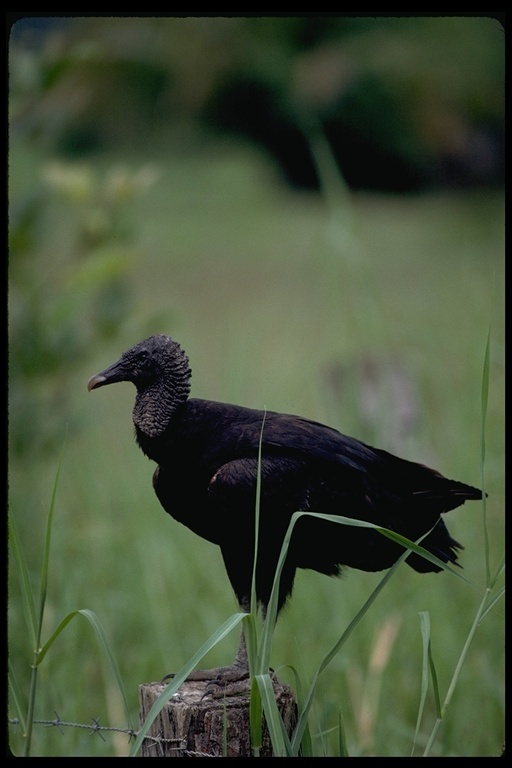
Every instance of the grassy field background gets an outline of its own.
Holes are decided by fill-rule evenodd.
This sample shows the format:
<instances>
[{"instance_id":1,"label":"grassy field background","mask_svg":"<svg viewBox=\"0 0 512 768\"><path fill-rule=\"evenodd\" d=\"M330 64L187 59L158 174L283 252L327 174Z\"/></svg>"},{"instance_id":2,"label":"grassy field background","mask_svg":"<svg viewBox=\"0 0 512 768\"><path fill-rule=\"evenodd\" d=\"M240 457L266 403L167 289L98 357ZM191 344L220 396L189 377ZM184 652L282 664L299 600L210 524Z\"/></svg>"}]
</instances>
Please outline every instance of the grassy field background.
<instances>
[{"instance_id":1,"label":"grassy field background","mask_svg":"<svg viewBox=\"0 0 512 768\"><path fill-rule=\"evenodd\" d=\"M327 202L326 197L290 190L279 184L270 163L242 146L222 143L177 154L167 147L154 156L160 180L134 203L130 216L137 246L128 272L134 303L117 336L72 365L62 377L66 404L49 414L65 447L56 504L44 638L71 609L89 608L99 616L116 656L129 699L133 724L137 722L137 686L179 669L236 607L218 550L164 515L150 486L153 468L134 444L131 413L135 391L127 385L87 394L86 379L112 362L127 347L153 332L171 334L191 357L193 396L305 415L411 459L431 464L449 477L480 485L481 380L486 337L493 313L485 476L491 565L494 570L503 554L504 508L504 211L500 191L445 192L402 197L358 193ZM448 515L449 531L466 546L461 558L467 583L448 574L418 575L406 566L399 570L348 643L321 678L310 725L317 754L336 754L338 720L342 716L350 755L405 756L411 753L422 679L419 611L430 611L433 650L442 696L446 691L485 587L482 508L475 502ZM499 756L504 741L504 607L499 602L481 624L432 754L442 756ZM122 702L89 625L78 618L71 623L41 665L35 718L73 722L127 726ZM293 600L278 623L272 666L295 665L305 683L378 582L380 575L347 571L339 581L306 571L298 575ZM10 502L36 587L58 451L49 450L9 461ZM34 755L124 755L130 750L126 735L91 736L86 730L35 727ZM31 653L21 610L19 578L11 559L9 594L10 657L23 691L29 686ZM68 239L69 219L58 206L40 231L41 291L52 276L65 292L57 264ZM11 156L11 185L16 194L36 183L46 158L21 147ZM398 431L391 364L405 372L413 414L406 430ZM99 175L120 160L135 169L147 161L148 153L128 156L91 159L90 165ZM206 658L207 666L230 662L239 638L233 635ZM435 720L433 694L428 695L417 751L424 747ZM370 370L374 372L376 411L363 399ZM14 726L9 729L11 748L19 752L21 739Z\"/></svg>"}]
</instances>

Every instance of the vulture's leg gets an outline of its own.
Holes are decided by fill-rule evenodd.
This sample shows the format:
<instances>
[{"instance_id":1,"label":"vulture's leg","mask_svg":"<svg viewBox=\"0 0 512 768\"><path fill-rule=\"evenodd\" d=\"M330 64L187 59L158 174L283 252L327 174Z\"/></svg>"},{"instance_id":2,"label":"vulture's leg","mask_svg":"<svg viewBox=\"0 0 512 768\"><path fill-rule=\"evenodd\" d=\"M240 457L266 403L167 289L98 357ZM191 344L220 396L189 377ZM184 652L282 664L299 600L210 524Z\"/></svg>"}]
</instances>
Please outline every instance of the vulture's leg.
<instances>
[{"instance_id":1,"label":"vulture's leg","mask_svg":"<svg viewBox=\"0 0 512 768\"><path fill-rule=\"evenodd\" d=\"M247 651L243 629L242 629L235 659L232 665L202 670L194 670L187 676L187 681L208 681L203 697L211 694L214 698L232 695L248 691L249 669ZM240 603L240 611L248 613L248 604ZM164 681L173 677L173 673L165 676Z\"/></svg>"}]
</instances>

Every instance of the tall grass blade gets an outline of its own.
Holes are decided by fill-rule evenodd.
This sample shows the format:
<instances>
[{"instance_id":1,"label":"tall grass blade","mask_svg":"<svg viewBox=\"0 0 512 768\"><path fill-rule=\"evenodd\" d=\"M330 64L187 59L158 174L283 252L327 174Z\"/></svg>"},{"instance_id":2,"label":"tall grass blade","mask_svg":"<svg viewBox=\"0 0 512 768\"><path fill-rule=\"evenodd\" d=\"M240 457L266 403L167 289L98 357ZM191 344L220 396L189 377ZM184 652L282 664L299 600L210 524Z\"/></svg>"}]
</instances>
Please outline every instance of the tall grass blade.
<instances>
[{"instance_id":1,"label":"tall grass blade","mask_svg":"<svg viewBox=\"0 0 512 768\"><path fill-rule=\"evenodd\" d=\"M436 670L433 658L431 642L430 641L428 648L428 655L429 667L431 675L436 709L436 713L440 718L441 714L440 694Z\"/></svg>"},{"instance_id":2,"label":"tall grass blade","mask_svg":"<svg viewBox=\"0 0 512 768\"><path fill-rule=\"evenodd\" d=\"M254 756L259 756L259 751L262 745L263 710L260 690L256 680L255 674L251 679L250 710L250 741Z\"/></svg>"},{"instance_id":3,"label":"tall grass blade","mask_svg":"<svg viewBox=\"0 0 512 768\"><path fill-rule=\"evenodd\" d=\"M128 720L129 722L129 706L121 676L112 650L100 621L96 614L88 609L79 609L71 612L65 616L41 649L34 665L38 667L40 665L53 644L64 629L76 616L82 616L87 619L94 631L101 647L107 659L111 671L123 700Z\"/></svg>"},{"instance_id":4,"label":"tall grass blade","mask_svg":"<svg viewBox=\"0 0 512 768\"><path fill-rule=\"evenodd\" d=\"M249 664L249 672L252 678L258 670L258 642L256 626L256 619L253 613L244 614L243 627L244 636Z\"/></svg>"},{"instance_id":5,"label":"tall grass blade","mask_svg":"<svg viewBox=\"0 0 512 768\"><path fill-rule=\"evenodd\" d=\"M32 650L36 652L38 635L37 622L37 616L34 597L31 585L27 563L12 514L9 514L9 541L19 572L21 583L21 589L23 609L31 643Z\"/></svg>"},{"instance_id":6,"label":"tall grass blade","mask_svg":"<svg viewBox=\"0 0 512 768\"><path fill-rule=\"evenodd\" d=\"M286 667L291 671L294 676L295 682L295 687L298 710L299 714L304 708L305 694L303 688L302 681L297 670L292 666ZM304 729L301 740L300 745L301 756L306 757L313 757L313 748L310 730L306 720L306 726Z\"/></svg>"},{"instance_id":7,"label":"tall grass blade","mask_svg":"<svg viewBox=\"0 0 512 768\"><path fill-rule=\"evenodd\" d=\"M350 190L341 172L329 142L318 119L310 113L306 116L302 115L302 128L308 139L320 182L321 190L328 207L331 219L329 233L337 243L341 242L348 243L353 239L354 219Z\"/></svg>"},{"instance_id":8,"label":"tall grass blade","mask_svg":"<svg viewBox=\"0 0 512 768\"><path fill-rule=\"evenodd\" d=\"M377 597L399 567L409 554L406 550L390 569L386 573L372 592L362 607L351 621L337 642L324 658L317 669L314 675L307 695L304 702L292 740L292 748L294 754L298 754L302 737L305 730L318 679L320 675L344 645L353 631L368 611Z\"/></svg>"},{"instance_id":9,"label":"tall grass blade","mask_svg":"<svg viewBox=\"0 0 512 768\"><path fill-rule=\"evenodd\" d=\"M47 593L49 566L50 555L51 535L59 477L63 458L64 446L62 447L57 466L56 474L53 486L50 506L48 515L45 538L41 576L39 614L37 633L37 647L39 650L42 627L44 611Z\"/></svg>"},{"instance_id":10,"label":"tall grass blade","mask_svg":"<svg viewBox=\"0 0 512 768\"><path fill-rule=\"evenodd\" d=\"M226 620L210 637L181 669L174 677L158 697L151 708L146 719L139 732L130 752L131 757L136 756L144 739L149 731L153 722L172 696L182 684L193 669L195 669L205 655L239 624L248 615L244 613L236 613Z\"/></svg>"},{"instance_id":11,"label":"tall grass blade","mask_svg":"<svg viewBox=\"0 0 512 768\"><path fill-rule=\"evenodd\" d=\"M107 659L110 669L123 700L128 721L129 723L129 707L127 698L123 683L116 660L102 625L99 619L95 613L88 609L79 609L76 613L87 619L94 631L101 647Z\"/></svg>"},{"instance_id":12,"label":"tall grass blade","mask_svg":"<svg viewBox=\"0 0 512 768\"><path fill-rule=\"evenodd\" d=\"M259 439L256 484L255 507L255 518L253 566L251 585L250 614L244 622L243 628L248 660L251 688L249 716L250 728L250 742L254 756L258 756L262 745L263 711L263 706L259 687L256 683L256 674L268 671L260 667L262 663L259 651L255 622L258 611L257 588L257 572L259 552L259 530L261 503L261 474L263 437L266 415L266 409L264 411Z\"/></svg>"},{"instance_id":13,"label":"tall grass blade","mask_svg":"<svg viewBox=\"0 0 512 768\"><path fill-rule=\"evenodd\" d=\"M30 755L37 683L37 661L40 647L48 580L51 534L58 483L64 450L64 444L59 457L54 483L52 491L51 501L47 520L41 577L39 603L39 612L36 616L34 653L34 660L32 668L28 708L26 722L26 732L24 755L26 758Z\"/></svg>"},{"instance_id":14,"label":"tall grass blade","mask_svg":"<svg viewBox=\"0 0 512 768\"><path fill-rule=\"evenodd\" d=\"M12 699L21 728L24 734L26 731L25 707L23 701L23 697L21 689L18 683L16 675L10 659L8 661L8 680Z\"/></svg>"},{"instance_id":15,"label":"tall grass blade","mask_svg":"<svg viewBox=\"0 0 512 768\"><path fill-rule=\"evenodd\" d=\"M498 579L504 571L505 567L505 554L503 553L497 568L494 576L491 580L491 587L492 589L495 585Z\"/></svg>"},{"instance_id":16,"label":"tall grass blade","mask_svg":"<svg viewBox=\"0 0 512 768\"><path fill-rule=\"evenodd\" d=\"M428 660L430 641L430 619L429 612L419 612L420 618L421 632L423 644L422 663L421 689L420 700L413 743L411 753L413 757L415 749L423 713L428 690L429 670L429 660Z\"/></svg>"},{"instance_id":17,"label":"tall grass blade","mask_svg":"<svg viewBox=\"0 0 512 768\"><path fill-rule=\"evenodd\" d=\"M437 717L441 718L441 709L438 680L432 653L430 617L429 611L419 613L420 617L421 629L423 643L422 666L422 680L420 702L411 756L413 756L415 749L420 726L423 714L428 688L429 672L432 679L432 683L435 701L436 713Z\"/></svg>"},{"instance_id":18,"label":"tall grass blade","mask_svg":"<svg viewBox=\"0 0 512 768\"><path fill-rule=\"evenodd\" d=\"M41 647L41 635L47 594L50 557L51 538L57 490L64 448L62 450L59 459L53 487L46 528L41 577L39 603L39 613L37 613L28 574L26 561L15 526L14 519L10 518L11 545L20 573L26 618L33 643L33 659L28 708L26 720L21 713L21 693L17 684L14 670L10 669L10 682L13 699L18 710L20 722L24 723L25 742L24 755L30 756L32 730L36 693L38 669L53 644L65 628L75 616L82 615L87 619L93 628L104 652L123 700L129 723L129 706L121 677L113 654L100 621L94 613L87 609L72 611L62 620L46 642Z\"/></svg>"},{"instance_id":19,"label":"tall grass blade","mask_svg":"<svg viewBox=\"0 0 512 768\"><path fill-rule=\"evenodd\" d=\"M256 675L256 680L260 693L267 725L271 739L273 752L273 757L282 757L291 756L291 745L275 700L273 685L269 673L261 675Z\"/></svg>"},{"instance_id":20,"label":"tall grass blade","mask_svg":"<svg viewBox=\"0 0 512 768\"><path fill-rule=\"evenodd\" d=\"M262 744L262 704L259 689L255 681L255 676L258 672L258 641L256 629L256 617L251 613L245 616L243 623L246 646L249 665L249 671L251 683L251 690L249 710L250 734L250 743L256 757Z\"/></svg>"},{"instance_id":21,"label":"tall grass blade","mask_svg":"<svg viewBox=\"0 0 512 768\"><path fill-rule=\"evenodd\" d=\"M482 613L479 619L479 625L483 621L486 616L492 609L497 602L504 596L505 592L505 587L502 587L498 592L496 596L491 600Z\"/></svg>"},{"instance_id":22,"label":"tall grass blade","mask_svg":"<svg viewBox=\"0 0 512 768\"><path fill-rule=\"evenodd\" d=\"M471 584L463 575L449 565L426 550L417 543L410 541L405 537L395 532L382 528L376 527L376 529L383 535L401 545L409 550L418 554L440 568L463 580L468 584ZM422 539L426 537L430 531L428 531L422 538Z\"/></svg>"},{"instance_id":23,"label":"tall grass blade","mask_svg":"<svg viewBox=\"0 0 512 768\"><path fill-rule=\"evenodd\" d=\"M492 304L491 307L491 318L488 331L484 355L484 359L482 376L481 397L481 478L482 501L483 534L484 542L485 562L486 584L488 588L491 582L490 565L490 550L487 520L487 507L485 489L485 470L486 448L486 424L488 403L489 385L490 350L491 342L492 316Z\"/></svg>"},{"instance_id":24,"label":"tall grass blade","mask_svg":"<svg viewBox=\"0 0 512 768\"><path fill-rule=\"evenodd\" d=\"M261 500L261 470L262 448L263 434L266 416L266 411L264 411L259 440L256 486L255 511L255 525L254 540L255 544L254 548L252 580L251 585L251 600L250 611L255 617L257 613L256 579L258 555L259 549L259 524Z\"/></svg>"},{"instance_id":25,"label":"tall grass blade","mask_svg":"<svg viewBox=\"0 0 512 768\"><path fill-rule=\"evenodd\" d=\"M486 606L488 591L486 590L479 607L475 618L470 629L450 683L446 696L435 723L423 755L429 756L436 737L454 693L461 671L466 660L473 637L480 622Z\"/></svg>"},{"instance_id":26,"label":"tall grass blade","mask_svg":"<svg viewBox=\"0 0 512 768\"><path fill-rule=\"evenodd\" d=\"M486 588L475 617L469 631L449 686L443 705L439 708L438 715L424 752L424 756L429 756L434 742L449 706L476 630L483 619L504 593L504 587L499 591L497 595L491 598L491 591L503 569L504 557L501 561L494 578L491 578L485 490L485 469L486 447L485 435L489 388L489 368L492 321L492 312L487 336L484 357L481 393L481 486L483 494L482 502L484 537L486 584Z\"/></svg>"},{"instance_id":27,"label":"tall grass blade","mask_svg":"<svg viewBox=\"0 0 512 768\"><path fill-rule=\"evenodd\" d=\"M341 711L339 712L338 729L338 755L341 757L347 757L349 756L346 739L345 732L342 715Z\"/></svg>"}]
</instances>

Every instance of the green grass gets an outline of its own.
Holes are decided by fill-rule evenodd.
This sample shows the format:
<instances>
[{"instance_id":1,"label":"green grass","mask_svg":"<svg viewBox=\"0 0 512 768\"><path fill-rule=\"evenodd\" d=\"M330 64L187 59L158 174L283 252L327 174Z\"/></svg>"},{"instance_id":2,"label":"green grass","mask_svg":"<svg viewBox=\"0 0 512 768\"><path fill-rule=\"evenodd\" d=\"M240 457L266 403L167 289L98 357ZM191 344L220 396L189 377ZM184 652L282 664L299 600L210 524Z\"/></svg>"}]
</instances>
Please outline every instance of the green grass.
<instances>
[{"instance_id":1,"label":"green grass","mask_svg":"<svg viewBox=\"0 0 512 768\"><path fill-rule=\"evenodd\" d=\"M83 426L68 435L55 503L42 642L68 613L87 608L99 618L118 663L134 722L137 718L137 686L179 670L237 608L218 551L163 514L151 488L152 467L134 444L131 421L134 390L127 385L111 392L86 393L87 378L113 360L125 347L154 331L170 333L182 343L191 360L193 395L306 415L366 439L368 427L360 418L360 360L398 358L410 373L417 390L419 412L415 429L404 438L403 456L432 464L445 474L476 485L480 483L480 429L482 368L495 279L494 317L490 351L485 464L490 573L494 574L502 557L504 509L503 420L503 205L500 193L441 194L402 198L358 194L351 199L350 228L334 221L317 197L289 192L276 185L271 168L244 151L219 151L176 158L160 154L161 182L136 204L140 256L131 273L137 304L114 345L97 349L95 361L69 372L66 382L73 413ZM422 576L402 566L319 680L309 721L316 754L338 754L340 741L350 755L402 756L411 753L422 692L424 644L420 614L430 617L430 639L441 703L445 697L487 583L481 504L473 503L448 515L449 531L466 546L461 559L468 584L445 573ZM439 756L497 756L504 740L503 688L504 608L499 601L478 628L430 753ZM276 625L271 665L295 667L306 689L319 666L383 576L349 571L338 581L310 572L299 573L292 602ZM72 722L127 726L122 697L86 622L71 621L39 666L35 719L59 718ZM10 465L10 505L35 591L41 571L46 522L58 458L50 454ZM101 737L87 732L33 726L33 755L121 755L130 750L126 735ZM9 608L10 657L22 696L28 698L33 650L25 629L18 575L12 563ZM436 698L428 687L416 743L416 755L426 748L436 720ZM236 631L208 654L203 663L211 667L232 660L238 639ZM375 445L389 447L386 395L370 434ZM62 216L58 228L41 235L41 252L49 262L67 223ZM326 386L325 368L334 364L349 372L341 390L334 395ZM13 157L10 168L37 167L39 158ZM19 754L23 743L15 728L10 728L11 748ZM158 313L158 328L147 320Z\"/></svg>"}]
</instances>

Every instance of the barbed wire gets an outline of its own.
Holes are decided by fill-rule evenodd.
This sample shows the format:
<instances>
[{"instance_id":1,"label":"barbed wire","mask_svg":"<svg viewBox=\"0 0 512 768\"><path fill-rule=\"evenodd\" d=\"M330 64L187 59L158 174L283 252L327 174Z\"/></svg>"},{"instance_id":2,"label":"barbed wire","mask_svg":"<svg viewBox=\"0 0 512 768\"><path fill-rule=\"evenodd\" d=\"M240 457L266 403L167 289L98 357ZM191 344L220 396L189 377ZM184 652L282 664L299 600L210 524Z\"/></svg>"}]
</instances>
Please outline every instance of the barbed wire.
<instances>
[{"instance_id":1,"label":"barbed wire","mask_svg":"<svg viewBox=\"0 0 512 768\"><path fill-rule=\"evenodd\" d=\"M33 720L33 724L42 725L46 727L55 727L64 735L62 728L67 727L90 730L90 735L97 733L104 742L105 740L101 732L111 732L124 733L128 735L128 741L138 736L139 731L129 727L125 728L100 725L99 718L91 718L93 722L90 724L70 722L62 720L55 711L55 718L51 720L37 719ZM151 735L147 735L144 740L148 742L161 743L177 743L176 750L184 749L185 744L183 739L175 738L167 738ZM9 725L16 726L21 724L19 718L8 718Z\"/></svg>"}]
</instances>

